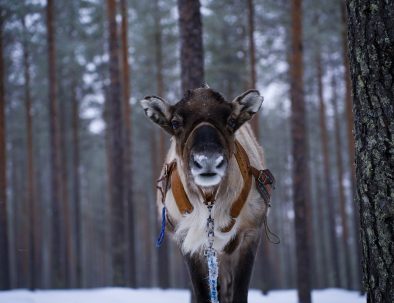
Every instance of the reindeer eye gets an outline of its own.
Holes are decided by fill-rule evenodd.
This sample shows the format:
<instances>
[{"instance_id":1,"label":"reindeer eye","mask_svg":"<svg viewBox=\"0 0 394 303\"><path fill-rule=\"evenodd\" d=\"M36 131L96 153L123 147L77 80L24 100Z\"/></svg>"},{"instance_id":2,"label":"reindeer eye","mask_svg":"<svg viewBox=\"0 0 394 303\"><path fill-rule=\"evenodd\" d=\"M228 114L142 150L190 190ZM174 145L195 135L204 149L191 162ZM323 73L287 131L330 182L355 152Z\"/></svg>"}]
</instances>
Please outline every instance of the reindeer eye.
<instances>
[{"instance_id":1,"label":"reindeer eye","mask_svg":"<svg viewBox=\"0 0 394 303\"><path fill-rule=\"evenodd\" d=\"M228 121L228 126L233 129L234 127L235 129L236 122L234 118L230 118Z\"/></svg>"},{"instance_id":2,"label":"reindeer eye","mask_svg":"<svg viewBox=\"0 0 394 303\"><path fill-rule=\"evenodd\" d=\"M172 120L174 121L171 121L171 125L174 130L178 129L181 125L182 124L178 121L176 120Z\"/></svg>"}]
</instances>

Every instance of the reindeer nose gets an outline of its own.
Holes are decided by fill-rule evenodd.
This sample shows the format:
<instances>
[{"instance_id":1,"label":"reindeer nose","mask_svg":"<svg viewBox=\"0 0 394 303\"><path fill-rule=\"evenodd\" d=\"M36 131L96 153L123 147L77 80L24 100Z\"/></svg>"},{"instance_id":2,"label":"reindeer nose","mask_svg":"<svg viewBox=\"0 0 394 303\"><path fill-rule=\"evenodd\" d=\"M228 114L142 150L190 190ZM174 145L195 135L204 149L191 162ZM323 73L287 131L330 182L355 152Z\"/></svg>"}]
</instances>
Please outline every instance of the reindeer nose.
<instances>
[{"instance_id":1,"label":"reindeer nose","mask_svg":"<svg viewBox=\"0 0 394 303\"><path fill-rule=\"evenodd\" d=\"M199 153L197 153L192 155L191 160L192 160L190 164L192 170L201 174L208 176L217 174L224 167L225 161L223 155L219 153L207 154Z\"/></svg>"}]
</instances>

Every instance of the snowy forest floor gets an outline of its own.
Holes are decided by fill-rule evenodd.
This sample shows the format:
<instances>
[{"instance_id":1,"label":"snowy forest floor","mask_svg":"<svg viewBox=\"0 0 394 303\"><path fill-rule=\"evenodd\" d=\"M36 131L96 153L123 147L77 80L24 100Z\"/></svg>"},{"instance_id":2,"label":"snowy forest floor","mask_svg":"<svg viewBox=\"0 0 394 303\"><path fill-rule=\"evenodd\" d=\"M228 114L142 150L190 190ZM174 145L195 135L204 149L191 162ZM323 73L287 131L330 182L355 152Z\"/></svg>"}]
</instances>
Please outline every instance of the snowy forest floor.
<instances>
[{"instance_id":1,"label":"snowy forest floor","mask_svg":"<svg viewBox=\"0 0 394 303\"><path fill-rule=\"evenodd\" d=\"M190 294L188 290L182 290L138 289L116 288L99 288L101 289L78 290L41 290L37 291L19 290L4 291L0 292L0 303L85 303L89 302L100 303L175 303L190 302ZM326 289L324 290L314 290L312 295L313 303L366 303L366 297L360 296L358 292L339 289ZM251 290L249 293L249 303L297 303L297 294L295 290L283 290L271 291L266 297L259 290Z\"/></svg>"}]
</instances>

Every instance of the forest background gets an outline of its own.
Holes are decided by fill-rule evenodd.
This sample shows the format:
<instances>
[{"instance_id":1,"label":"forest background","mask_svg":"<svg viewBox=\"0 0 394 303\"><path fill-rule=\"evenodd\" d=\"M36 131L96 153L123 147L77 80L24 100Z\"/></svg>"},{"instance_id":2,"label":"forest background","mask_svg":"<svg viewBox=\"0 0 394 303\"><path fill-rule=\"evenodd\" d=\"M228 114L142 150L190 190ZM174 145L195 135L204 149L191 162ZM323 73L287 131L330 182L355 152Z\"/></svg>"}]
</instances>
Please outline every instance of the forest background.
<instances>
[{"instance_id":1,"label":"forest background","mask_svg":"<svg viewBox=\"0 0 394 303\"><path fill-rule=\"evenodd\" d=\"M1 123L5 164L2 168L1 199L0 228L6 231L7 246L2 246L0 288L68 288L110 286L189 288L187 272L177 247L168 238L159 250L154 245L160 228L155 201L155 189L169 138L145 118L137 102L145 96L155 94L175 103L183 96L181 44L178 4L175 0L158 0L148 1L126 0L10 1L0 0L0 53L1 107L5 118ZM253 123L259 142L264 146L267 165L276 177L277 183L269 218L269 226L280 238L281 244L273 244L264 237L259 250L251 287L264 290L297 287L295 223L292 170L293 166L291 143L291 40L295 34L291 26L293 9L287 0L242 1L230 0L201 0L201 9L204 68L204 81L230 101L248 88L257 88L265 98L262 109ZM307 141L307 164L304 169L310 174L310 198L307 202L311 281L313 288L337 287L361 290L361 277L358 214L353 203L354 181L354 147L349 68L347 53L347 28L345 4L341 1L304 0L301 13L303 33L299 33L303 46L303 87L306 109L306 130L301 134ZM120 129L113 121L122 121Z\"/></svg>"}]
</instances>

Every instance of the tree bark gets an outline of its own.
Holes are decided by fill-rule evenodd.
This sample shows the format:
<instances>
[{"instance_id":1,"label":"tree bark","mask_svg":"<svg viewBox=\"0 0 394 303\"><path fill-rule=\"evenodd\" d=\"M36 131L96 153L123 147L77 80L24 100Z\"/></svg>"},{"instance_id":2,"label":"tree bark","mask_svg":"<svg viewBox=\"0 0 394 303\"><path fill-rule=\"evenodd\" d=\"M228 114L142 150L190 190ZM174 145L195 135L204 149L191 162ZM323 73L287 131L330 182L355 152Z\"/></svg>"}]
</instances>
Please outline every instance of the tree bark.
<instances>
[{"instance_id":1,"label":"tree bark","mask_svg":"<svg viewBox=\"0 0 394 303\"><path fill-rule=\"evenodd\" d=\"M319 115L321 139L323 158L323 166L325 189L325 197L320 197L326 201L328 208L328 215L330 242L331 257L333 266L332 270L334 286L339 288L341 284L339 268L339 256L336 233L335 210L335 199L333 199L331 172L329 149L329 142L326 118L326 112L323 91L323 75L320 49L316 54L316 60L317 76L318 88L319 110Z\"/></svg>"},{"instance_id":2,"label":"tree bark","mask_svg":"<svg viewBox=\"0 0 394 303\"><path fill-rule=\"evenodd\" d=\"M127 215L125 199L124 172L123 162L124 158L124 147L123 145L124 131L122 107L123 103L121 94L122 94L120 74L119 48L116 19L116 0L107 0L108 27L109 63L109 73L110 79L108 104L109 116L109 137L111 148L109 169L112 169L110 181L111 228L113 276L113 283L118 286L126 284L126 270L125 266L126 262L127 240L125 234L125 220Z\"/></svg>"},{"instance_id":3,"label":"tree bark","mask_svg":"<svg viewBox=\"0 0 394 303\"><path fill-rule=\"evenodd\" d=\"M204 57L202 35L202 24L200 10L200 0L178 0L179 25L180 33L181 61L181 74L182 90L185 91L189 89L194 89L200 87L204 84Z\"/></svg>"},{"instance_id":4,"label":"tree bark","mask_svg":"<svg viewBox=\"0 0 394 303\"><path fill-rule=\"evenodd\" d=\"M346 0L341 0L342 35L342 53L344 69L345 91L345 106L347 129L346 127L347 142L349 161L348 163L349 167L352 200L353 216L353 227L355 236L356 248L356 254L357 264L361 264L361 249L360 239L359 235L360 225L359 210L357 205L354 200L355 192L355 142L353 134L354 121L354 117L352 109L352 99L349 58L348 41L347 23ZM361 288L361 265L360 265L355 268L359 280L357 285Z\"/></svg>"},{"instance_id":5,"label":"tree bark","mask_svg":"<svg viewBox=\"0 0 394 303\"><path fill-rule=\"evenodd\" d=\"M7 177L6 150L5 125L5 99L4 76L3 42L4 37L3 36L4 12L2 7L0 7L0 268L1 266L0 275L0 290L5 290L10 288L9 256L7 212Z\"/></svg>"},{"instance_id":6,"label":"tree bark","mask_svg":"<svg viewBox=\"0 0 394 303\"><path fill-rule=\"evenodd\" d=\"M254 5L253 0L247 0L248 14L248 28L249 50L249 66L250 70L249 89L256 89L256 66L255 53L256 55L255 47L254 32L255 28L254 15ZM259 140L259 117L257 113L251 120L251 125L257 139Z\"/></svg>"},{"instance_id":7,"label":"tree bark","mask_svg":"<svg viewBox=\"0 0 394 303\"><path fill-rule=\"evenodd\" d=\"M350 63L353 92L355 123L356 158L356 201L360 209L361 237L363 252L363 259L364 285L367 291L367 303L393 302L394 294L394 268L393 264L394 256L393 244L394 236L394 198L393 194L394 184L393 178L394 164L393 152L394 148L393 138L394 134L394 84L393 80L394 76L394 1L365 0L347 0Z\"/></svg>"},{"instance_id":8,"label":"tree bark","mask_svg":"<svg viewBox=\"0 0 394 303\"><path fill-rule=\"evenodd\" d=\"M50 150L51 192L52 214L51 247L51 256L52 280L53 286L58 287L64 286L65 268L65 252L64 229L64 223L61 212L63 204L62 189L62 172L60 142L60 130L58 113L56 69L56 56L55 35L54 20L53 16L54 10L54 0L48 0L46 9L47 17L47 34L48 56L48 74L49 96L49 106Z\"/></svg>"},{"instance_id":9,"label":"tree bark","mask_svg":"<svg viewBox=\"0 0 394 303\"><path fill-rule=\"evenodd\" d=\"M310 229L310 220L309 216L310 202L310 197L307 142L306 133L306 118L303 85L303 66L302 59L303 55L302 36L302 0L292 0L291 17L291 41L292 45L290 75L291 87L291 126L292 144L293 166L293 199L295 215L295 225L297 269L297 276L298 298L300 303L311 303L310 268L310 252L309 241L311 238L309 233Z\"/></svg>"},{"instance_id":10,"label":"tree bark","mask_svg":"<svg viewBox=\"0 0 394 303\"><path fill-rule=\"evenodd\" d=\"M133 228L134 218L134 206L132 196L132 137L131 125L130 86L130 68L128 60L128 9L126 0L121 0L121 13L122 17L121 26L122 53L123 81L123 109L124 131L124 155L125 183L126 185L124 195L125 193L126 208L128 216L127 216L125 224L127 228L125 231L128 245L127 252L127 259L128 287L135 287L136 283L136 267L134 243L135 243Z\"/></svg>"},{"instance_id":11,"label":"tree bark","mask_svg":"<svg viewBox=\"0 0 394 303\"><path fill-rule=\"evenodd\" d=\"M350 251L348 219L346 211L346 204L345 193L343 183L344 175L342 153L342 142L340 132L340 125L338 107L338 98L337 89L336 76L337 75L333 74L331 84L332 91L332 95L331 99L334 112L334 121L335 141L336 151L337 173L338 188L340 211L341 221L343 230L342 233L342 237L345 260L345 270L346 282L344 283L348 289L352 288L351 256Z\"/></svg>"}]
</instances>

